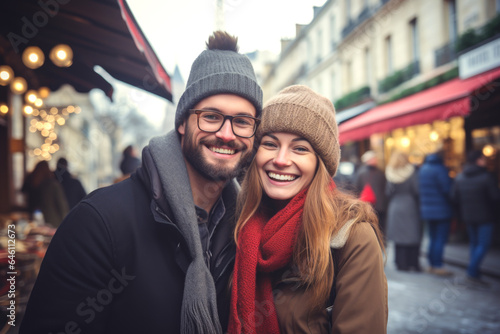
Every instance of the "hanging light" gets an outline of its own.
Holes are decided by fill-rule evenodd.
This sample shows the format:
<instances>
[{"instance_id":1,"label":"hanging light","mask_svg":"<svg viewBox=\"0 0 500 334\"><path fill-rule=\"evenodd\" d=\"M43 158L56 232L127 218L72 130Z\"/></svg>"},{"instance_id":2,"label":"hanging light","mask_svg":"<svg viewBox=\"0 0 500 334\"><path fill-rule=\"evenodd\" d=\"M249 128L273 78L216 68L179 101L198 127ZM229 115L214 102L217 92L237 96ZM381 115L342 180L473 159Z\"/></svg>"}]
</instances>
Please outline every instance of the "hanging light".
<instances>
[{"instance_id":1,"label":"hanging light","mask_svg":"<svg viewBox=\"0 0 500 334\"><path fill-rule=\"evenodd\" d=\"M30 46L32 47L27 47L24 51L22 55L22 60L25 65L26 66L31 69L36 69L40 67L44 64L45 58L43 52L40 48L35 46Z\"/></svg>"},{"instance_id":2,"label":"hanging light","mask_svg":"<svg viewBox=\"0 0 500 334\"><path fill-rule=\"evenodd\" d=\"M71 66L73 57L73 52L71 48L67 45L65 44L60 44L53 47L51 51L49 57L53 63L57 66L62 67L67 67Z\"/></svg>"},{"instance_id":3,"label":"hanging light","mask_svg":"<svg viewBox=\"0 0 500 334\"><path fill-rule=\"evenodd\" d=\"M39 97L37 91L33 90L28 90L25 95L25 99L26 103L32 104L36 103L35 102Z\"/></svg>"},{"instance_id":4,"label":"hanging light","mask_svg":"<svg viewBox=\"0 0 500 334\"><path fill-rule=\"evenodd\" d=\"M27 105L25 105L23 109L24 113L27 115L31 115L33 112L33 108L31 106Z\"/></svg>"},{"instance_id":5,"label":"hanging light","mask_svg":"<svg viewBox=\"0 0 500 334\"><path fill-rule=\"evenodd\" d=\"M7 114L9 110L8 106L4 103L0 103L0 113L3 114Z\"/></svg>"},{"instance_id":6,"label":"hanging light","mask_svg":"<svg viewBox=\"0 0 500 334\"><path fill-rule=\"evenodd\" d=\"M43 99L47 98L50 94L50 90L49 88L44 86L39 88L38 93L39 97Z\"/></svg>"},{"instance_id":7,"label":"hanging light","mask_svg":"<svg viewBox=\"0 0 500 334\"><path fill-rule=\"evenodd\" d=\"M11 81L10 85L11 91L15 94L23 94L27 89L27 83L25 79L21 77L16 77Z\"/></svg>"},{"instance_id":8,"label":"hanging light","mask_svg":"<svg viewBox=\"0 0 500 334\"><path fill-rule=\"evenodd\" d=\"M14 73L11 67L7 65L4 65L0 66L0 85L2 86L6 86L13 78L14 77Z\"/></svg>"}]
</instances>

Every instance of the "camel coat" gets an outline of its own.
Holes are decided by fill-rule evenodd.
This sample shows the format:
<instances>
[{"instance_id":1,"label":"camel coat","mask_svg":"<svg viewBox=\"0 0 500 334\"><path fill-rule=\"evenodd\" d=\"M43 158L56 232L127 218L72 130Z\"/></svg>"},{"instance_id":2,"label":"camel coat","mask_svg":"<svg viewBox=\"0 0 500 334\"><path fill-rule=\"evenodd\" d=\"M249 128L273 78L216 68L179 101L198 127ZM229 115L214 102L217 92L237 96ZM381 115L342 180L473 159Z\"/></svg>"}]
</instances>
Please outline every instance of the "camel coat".
<instances>
[{"instance_id":1,"label":"camel coat","mask_svg":"<svg viewBox=\"0 0 500 334\"><path fill-rule=\"evenodd\" d=\"M331 241L331 246L335 255L337 273L335 287L336 296L331 314L331 328L327 310L313 311L307 302L307 291L291 283L279 283L274 286L275 305L281 333L368 333L377 334L386 333L388 314L388 299L387 282L384 270L383 254L374 231L369 223L356 223L348 222Z\"/></svg>"}]
</instances>

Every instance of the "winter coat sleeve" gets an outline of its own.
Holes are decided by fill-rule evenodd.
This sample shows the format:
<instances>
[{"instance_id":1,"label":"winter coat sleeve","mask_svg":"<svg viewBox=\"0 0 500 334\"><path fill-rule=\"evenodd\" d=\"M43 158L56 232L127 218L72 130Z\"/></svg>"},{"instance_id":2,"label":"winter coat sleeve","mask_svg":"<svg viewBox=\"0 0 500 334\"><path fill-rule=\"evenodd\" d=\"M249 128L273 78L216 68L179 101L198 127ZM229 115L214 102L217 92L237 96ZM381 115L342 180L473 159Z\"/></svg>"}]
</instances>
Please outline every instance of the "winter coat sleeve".
<instances>
[{"instance_id":1,"label":"winter coat sleeve","mask_svg":"<svg viewBox=\"0 0 500 334\"><path fill-rule=\"evenodd\" d=\"M340 251L340 258L338 264L338 271L336 283L336 295L332 315L332 333L386 333L388 314L388 293L382 253L378 240L372 227L367 223L354 224L345 246Z\"/></svg>"},{"instance_id":2,"label":"winter coat sleeve","mask_svg":"<svg viewBox=\"0 0 500 334\"><path fill-rule=\"evenodd\" d=\"M36 282L31 294L19 333L105 333L105 320L110 313L109 298L120 285L120 269L113 269L113 249L109 229L104 223L101 217L89 203L82 202L71 211L58 229L51 242L44 259Z\"/></svg>"}]
</instances>

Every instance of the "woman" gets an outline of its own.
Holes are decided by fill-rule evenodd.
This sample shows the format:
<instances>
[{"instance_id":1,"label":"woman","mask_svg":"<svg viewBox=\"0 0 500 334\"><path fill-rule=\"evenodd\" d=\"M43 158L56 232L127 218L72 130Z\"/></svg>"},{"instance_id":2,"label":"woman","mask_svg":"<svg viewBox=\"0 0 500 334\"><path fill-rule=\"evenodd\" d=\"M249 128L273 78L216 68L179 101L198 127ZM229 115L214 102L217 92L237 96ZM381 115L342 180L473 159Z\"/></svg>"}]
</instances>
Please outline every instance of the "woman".
<instances>
[{"instance_id":1,"label":"woman","mask_svg":"<svg viewBox=\"0 0 500 334\"><path fill-rule=\"evenodd\" d=\"M419 253L422 234L422 225L419 212L418 191L418 175L413 165L409 162L408 157L405 153L395 151L391 156L390 160L386 169L386 194L389 199L388 213L387 217L388 229L388 239L392 240L395 244L395 262L398 270L405 271L411 270L420 271L419 258Z\"/></svg>"},{"instance_id":2,"label":"woman","mask_svg":"<svg viewBox=\"0 0 500 334\"><path fill-rule=\"evenodd\" d=\"M383 267L383 249L375 214L369 205L337 190L332 179L338 165L340 154L334 107L330 101L304 86L292 86L283 90L265 106L256 140L260 144L242 185L239 210L240 214L234 233L238 245L233 277L231 311L228 333L385 333L387 320L387 285ZM333 304L331 311L326 309Z\"/></svg>"}]
</instances>

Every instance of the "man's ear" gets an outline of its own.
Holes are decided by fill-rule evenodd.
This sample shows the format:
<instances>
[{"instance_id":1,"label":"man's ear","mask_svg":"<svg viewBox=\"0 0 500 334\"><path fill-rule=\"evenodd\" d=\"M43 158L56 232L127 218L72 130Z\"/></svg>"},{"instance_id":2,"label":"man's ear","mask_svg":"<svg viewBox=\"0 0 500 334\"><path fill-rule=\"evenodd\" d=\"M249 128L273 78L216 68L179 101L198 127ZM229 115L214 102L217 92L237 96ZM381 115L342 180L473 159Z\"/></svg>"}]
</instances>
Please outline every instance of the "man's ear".
<instances>
[{"instance_id":1,"label":"man's ear","mask_svg":"<svg viewBox=\"0 0 500 334\"><path fill-rule=\"evenodd\" d=\"M185 126L186 120L180 125L179 126L177 130L179 134L184 135L185 135Z\"/></svg>"}]
</instances>

